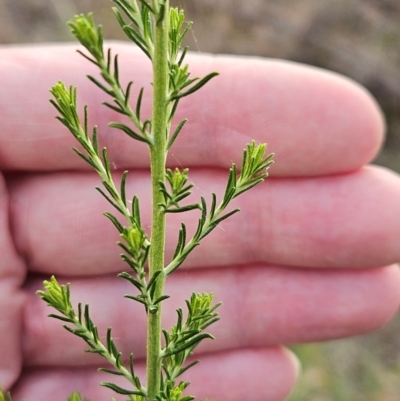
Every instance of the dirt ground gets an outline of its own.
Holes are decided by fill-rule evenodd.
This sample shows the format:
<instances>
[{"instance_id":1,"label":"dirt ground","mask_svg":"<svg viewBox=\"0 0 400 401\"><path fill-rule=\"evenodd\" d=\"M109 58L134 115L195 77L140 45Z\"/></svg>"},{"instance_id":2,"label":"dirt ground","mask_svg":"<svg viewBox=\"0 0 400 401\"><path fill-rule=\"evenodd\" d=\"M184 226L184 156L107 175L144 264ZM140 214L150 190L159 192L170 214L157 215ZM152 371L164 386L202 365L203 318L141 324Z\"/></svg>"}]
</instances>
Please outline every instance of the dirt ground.
<instances>
[{"instance_id":1,"label":"dirt ground","mask_svg":"<svg viewBox=\"0 0 400 401\"><path fill-rule=\"evenodd\" d=\"M377 99L384 111L388 124L388 132L386 144L376 162L400 172L400 0L185 0L176 0L172 2L185 8L189 19L194 21L194 33L189 35L191 49L205 52L243 54L288 59L330 69L349 76L368 88ZM352 340L296 349L305 364L304 378L291 400L302 401L394 401L400 399L400 319L398 318L387 328L374 335ZM93 11L97 21L104 25L106 36L111 39L125 39L117 27L110 10L111 0L0 0L0 44L72 40L64 23L76 13Z\"/></svg>"}]
</instances>

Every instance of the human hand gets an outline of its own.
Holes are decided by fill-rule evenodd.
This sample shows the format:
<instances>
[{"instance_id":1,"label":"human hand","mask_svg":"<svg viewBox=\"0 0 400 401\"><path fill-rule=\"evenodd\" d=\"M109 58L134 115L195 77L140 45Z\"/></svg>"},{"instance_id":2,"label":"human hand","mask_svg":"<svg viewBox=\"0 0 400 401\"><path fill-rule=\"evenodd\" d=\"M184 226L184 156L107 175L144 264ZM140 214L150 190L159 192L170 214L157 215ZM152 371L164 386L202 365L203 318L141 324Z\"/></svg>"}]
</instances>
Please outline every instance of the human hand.
<instances>
[{"instance_id":1,"label":"human hand","mask_svg":"<svg viewBox=\"0 0 400 401\"><path fill-rule=\"evenodd\" d=\"M400 301L400 275L394 263L400 259L400 179L395 174L376 167L364 167L377 153L383 137L383 121L375 104L363 90L346 79L316 69L279 61L228 57L192 56L191 64L194 74L218 70L222 75L184 102L178 113L190 121L173 148L169 164L190 167L197 193L223 193L228 165L239 160L243 146L252 139L269 143L269 151L276 152L276 163L270 170L271 178L236 202L243 211L214 231L167 282L166 327L175 321L175 309L193 291L214 292L216 301L222 301L221 320L213 329L216 339L199 347L201 364L187 372L191 393L218 400L281 401L293 387L297 372L297 361L281 344L332 339L367 332L381 326L395 313ZM47 101L49 88L60 79L79 88L80 104L88 103L91 120L98 125L101 145L106 146L116 169L131 169L129 193L140 196L146 227L151 213L146 207L150 195L145 148L106 126L108 121L120 118L100 105L104 94L84 77L92 67L73 51L75 46L38 46L1 49L0 166L6 179L1 183L0 342L0 382L7 391L11 387L14 401L64 400L76 389L91 400L109 400L112 393L98 385L106 376L95 369L106 364L91 354L83 354L84 344L61 328L60 322L45 317L50 311L35 293L52 273L72 285L73 301L91 304L92 316L103 335L109 325L125 357L133 350L139 371L144 367L145 319L142 309L122 296L132 289L115 274L126 268L119 259L115 230L101 214L109 206L94 189L99 180L70 150L75 140L53 117L57 114ZM121 57L121 75L135 80L135 89L150 83L149 63L129 45L112 44ZM167 255L171 255L181 219L172 217L168 223L171 235ZM185 216L194 228L198 215L193 211ZM148 89L143 102L150 100Z\"/></svg>"}]
</instances>

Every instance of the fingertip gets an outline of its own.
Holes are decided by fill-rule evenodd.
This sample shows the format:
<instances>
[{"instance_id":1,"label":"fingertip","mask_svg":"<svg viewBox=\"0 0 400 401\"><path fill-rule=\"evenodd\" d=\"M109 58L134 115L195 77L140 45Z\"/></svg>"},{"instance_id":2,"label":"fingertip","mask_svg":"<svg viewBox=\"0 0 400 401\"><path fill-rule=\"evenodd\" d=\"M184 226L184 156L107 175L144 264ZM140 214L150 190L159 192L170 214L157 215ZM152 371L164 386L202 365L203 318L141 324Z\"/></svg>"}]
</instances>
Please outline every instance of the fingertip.
<instances>
[{"instance_id":1,"label":"fingertip","mask_svg":"<svg viewBox=\"0 0 400 401\"><path fill-rule=\"evenodd\" d=\"M376 281L381 284L376 286L375 293L370 294L375 301L371 306L370 313L364 315L365 332L373 331L381 328L387 324L394 316L398 310L400 305L400 272L399 265L395 264L384 268L376 270Z\"/></svg>"},{"instance_id":2,"label":"fingertip","mask_svg":"<svg viewBox=\"0 0 400 401\"><path fill-rule=\"evenodd\" d=\"M349 116L353 121L354 128L353 135L354 151L354 167L349 166L351 171L369 163L377 156L384 142L386 129L386 123L384 115L377 101L367 89L357 82L351 79L332 72L327 72L338 86L338 103L342 103L347 109ZM355 153L358 152L359 161Z\"/></svg>"}]
</instances>

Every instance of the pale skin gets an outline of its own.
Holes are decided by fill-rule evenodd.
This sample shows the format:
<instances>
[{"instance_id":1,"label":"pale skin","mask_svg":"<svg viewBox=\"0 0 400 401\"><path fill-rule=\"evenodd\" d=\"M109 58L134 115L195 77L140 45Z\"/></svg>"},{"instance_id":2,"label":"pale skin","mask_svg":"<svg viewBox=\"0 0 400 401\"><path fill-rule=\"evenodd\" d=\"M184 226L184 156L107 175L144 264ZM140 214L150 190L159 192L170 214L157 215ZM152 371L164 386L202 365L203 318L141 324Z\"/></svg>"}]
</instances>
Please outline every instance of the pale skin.
<instances>
[{"instance_id":1,"label":"pale skin","mask_svg":"<svg viewBox=\"0 0 400 401\"><path fill-rule=\"evenodd\" d=\"M221 321L211 329L217 340L205 342L196 354L203 362L188 373L189 393L222 401L282 401L294 385L299 368L294 356L284 348L285 344L324 340L366 333L383 326L395 313L400 303L400 273L395 263L400 260L400 176L379 167L366 166L378 152L384 137L384 122L376 104L365 90L345 78L321 70L280 61L195 55L189 59L195 75L203 75L216 69L221 75L196 94L182 102L178 117L189 117L189 124L171 151L170 164L190 168L196 196L223 193L227 169L232 161L240 163L241 149L253 139L267 143L277 157L266 182L236 201L242 212L223 223L188 259L186 265L170 277L165 291L173 296L165 305L165 326L175 323L175 310L193 290L214 292L216 301L222 301ZM121 297L134 289L114 275L125 268L118 256L117 233L101 212L110 209L94 188L100 181L70 149L76 143L68 131L54 119L56 112L48 102L48 89L58 80L78 86L80 104L88 103L92 122L98 124L101 144L107 147L116 169L130 169L130 195L140 195L144 225L149 226L149 186L146 147L106 127L106 123L119 117L100 105L105 96L84 77L88 73L97 74L95 68L73 51L76 45L0 49L0 167L3 172L0 189L0 382L6 390L12 389L14 400L41 401L65 400L72 391L78 390L91 400L110 400L112 393L97 384L111 378L96 372L100 360L84 353L82 341L63 330L60 323L45 316L52 311L34 293L52 273L63 282L72 282L73 300L92 304L93 318L103 334L110 325L124 356L133 350L139 372L144 370L144 314L141 307ZM123 77L135 80L135 90L151 81L148 62L131 46L113 43L120 56ZM167 241L167 259L171 256L181 219L194 228L198 217L195 211L168 220L171 239ZM144 114L149 111L150 88L146 88Z\"/></svg>"}]
</instances>

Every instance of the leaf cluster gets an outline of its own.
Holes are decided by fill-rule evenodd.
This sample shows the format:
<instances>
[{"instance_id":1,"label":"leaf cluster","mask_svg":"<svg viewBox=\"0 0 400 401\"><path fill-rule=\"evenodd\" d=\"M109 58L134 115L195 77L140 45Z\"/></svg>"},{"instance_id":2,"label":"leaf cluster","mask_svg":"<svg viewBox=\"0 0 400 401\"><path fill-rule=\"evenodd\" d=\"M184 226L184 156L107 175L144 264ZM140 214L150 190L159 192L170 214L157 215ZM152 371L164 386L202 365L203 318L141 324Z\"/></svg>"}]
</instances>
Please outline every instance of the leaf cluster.
<instances>
[{"instance_id":1,"label":"leaf cluster","mask_svg":"<svg viewBox=\"0 0 400 401\"><path fill-rule=\"evenodd\" d=\"M237 171L236 165L233 163L229 172L229 176L223 200L221 204L220 208L225 208L229 203L233 199L252 188L263 181L268 175L267 171L273 162L273 158L274 154L265 155L267 144L256 144L254 140L249 144L248 143L243 152L240 175Z\"/></svg>"},{"instance_id":2,"label":"leaf cluster","mask_svg":"<svg viewBox=\"0 0 400 401\"><path fill-rule=\"evenodd\" d=\"M180 207L179 202L189 196L194 185L192 184L187 184L189 168L181 171L176 167L175 170L167 169L166 171L165 178L169 185L170 189L168 190L164 182L160 182L160 190L162 193L164 198L164 202L158 205L167 213L177 213L189 211L195 209L201 209L201 204L193 204Z\"/></svg>"},{"instance_id":3,"label":"leaf cluster","mask_svg":"<svg viewBox=\"0 0 400 401\"><path fill-rule=\"evenodd\" d=\"M161 350L160 357L162 360L162 366L164 374L162 382L162 389L160 394L159 401L166 400L189 401L195 398L191 396L182 396L182 392L190 384L181 380L177 386L176 379L189 369L197 364L198 360L192 362L184 366L187 359L193 352L196 346L205 339L213 339L213 335L203 332L207 327L219 320L219 315L215 311L222 303L218 303L212 306L213 295L205 293L192 293L190 300L186 300L187 310L187 317L185 321L183 319L183 313L181 308L177 308L177 324L172 327L170 331L163 330L165 342L165 347Z\"/></svg>"}]
</instances>

